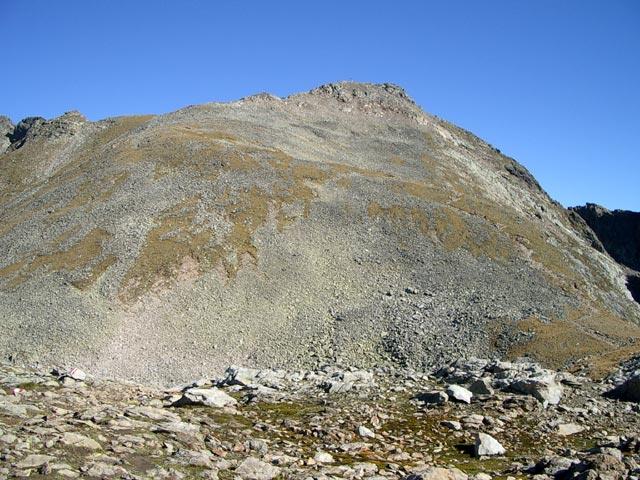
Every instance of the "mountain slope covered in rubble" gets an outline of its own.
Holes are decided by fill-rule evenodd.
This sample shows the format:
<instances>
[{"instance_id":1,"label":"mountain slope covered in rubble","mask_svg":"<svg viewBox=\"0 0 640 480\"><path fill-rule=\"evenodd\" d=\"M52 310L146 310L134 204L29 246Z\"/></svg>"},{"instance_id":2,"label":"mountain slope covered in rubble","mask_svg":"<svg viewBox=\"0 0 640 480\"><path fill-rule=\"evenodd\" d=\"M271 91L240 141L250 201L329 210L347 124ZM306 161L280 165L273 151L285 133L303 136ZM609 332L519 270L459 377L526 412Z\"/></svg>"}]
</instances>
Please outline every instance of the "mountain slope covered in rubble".
<instances>
[{"instance_id":1,"label":"mountain slope covered in rubble","mask_svg":"<svg viewBox=\"0 0 640 480\"><path fill-rule=\"evenodd\" d=\"M232 102L192 106L166 115L117 117L91 123L76 111L51 120L32 118L14 126L5 118L0 124L0 252L0 353L18 362L71 363L98 374L165 384L218 372L231 363L265 367L313 367L327 363L367 367L392 363L427 369L458 357L529 355L549 366L578 365L599 371L638 350L640 309L627 290L625 272L611 257L591 246L589 226L550 198L524 167L468 132L423 111L399 86L340 82L282 99L265 93Z\"/></svg>"}]
</instances>

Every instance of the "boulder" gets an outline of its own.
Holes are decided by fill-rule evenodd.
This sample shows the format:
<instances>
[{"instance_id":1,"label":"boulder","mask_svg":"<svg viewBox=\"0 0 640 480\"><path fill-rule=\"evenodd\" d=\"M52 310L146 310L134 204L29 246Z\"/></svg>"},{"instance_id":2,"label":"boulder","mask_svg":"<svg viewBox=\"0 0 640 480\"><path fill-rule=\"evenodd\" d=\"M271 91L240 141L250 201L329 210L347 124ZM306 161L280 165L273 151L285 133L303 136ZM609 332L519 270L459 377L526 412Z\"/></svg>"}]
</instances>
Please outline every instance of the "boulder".
<instances>
[{"instance_id":1,"label":"boulder","mask_svg":"<svg viewBox=\"0 0 640 480\"><path fill-rule=\"evenodd\" d=\"M231 366L225 372L226 376L225 383L232 385L237 385L246 386L251 385L257 383L260 376L261 371L257 369L246 368L242 367Z\"/></svg>"},{"instance_id":2,"label":"boulder","mask_svg":"<svg viewBox=\"0 0 640 480\"><path fill-rule=\"evenodd\" d=\"M579 433L586 429L582 426L571 423L565 424L558 424L556 433L560 436L567 436Z\"/></svg>"},{"instance_id":3,"label":"boulder","mask_svg":"<svg viewBox=\"0 0 640 480\"><path fill-rule=\"evenodd\" d=\"M468 478L467 474L456 468L452 467L448 468L429 466L423 466L412 469L411 471L407 476L403 477L403 480L467 480Z\"/></svg>"},{"instance_id":4,"label":"boulder","mask_svg":"<svg viewBox=\"0 0 640 480\"><path fill-rule=\"evenodd\" d=\"M640 375L634 375L612 390L605 394L607 397L634 402L640 402Z\"/></svg>"},{"instance_id":5,"label":"boulder","mask_svg":"<svg viewBox=\"0 0 640 480\"><path fill-rule=\"evenodd\" d=\"M531 395L542 403L556 405L560 403L563 391L562 385L556 381L555 375L551 374L546 374L541 376L522 379L518 379L511 383L510 387L513 391L524 394Z\"/></svg>"},{"instance_id":6,"label":"boulder","mask_svg":"<svg viewBox=\"0 0 640 480\"><path fill-rule=\"evenodd\" d=\"M471 399L473 395L471 391L461 386L457 385L450 385L446 390L446 394L451 398L459 402L467 403L471 403Z\"/></svg>"},{"instance_id":7,"label":"boulder","mask_svg":"<svg viewBox=\"0 0 640 480\"><path fill-rule=\"evenodd\" d=\"M65 432L63 436L60 441L64 444L67 445L88 450L98 450L102 448L100 444L96 441L90 438L76 433L70 432Z\"/></svg>"},{"instance_id":8,"label":"boulder","mask_svg":"<svg viewBox=\"0 0 640 480\"><path fill-rule=\"evenodd\" d=\"M368 438L375 438L376 435L373 431L366 427L362 425L358 427L357 432L361 437Z\"/></svg>"},{"instance_id":9,"label":"boulder","mask_svg":"<svg viewBox=\"0 0 640 480\"><path fill-rule=\"evenodd\" d=\"M496 439L489 435L484 433L479 433L476 439L474 447L474 453L476 457L486 456L503 455L506 451L505 449Z\"/></svg>"},{"instance_id":10,"label":"boulder","mask_svg":"<svg viewBox=\"0 0 640 480\"><path fill-rule=\"evenodd\" d=\"M416 395L416 399L420 401L424 402L428 404L438 404L445 403L450 399L447 393L440 391L433 391L431 392L424 392Z\"/></svg>"},{"instance_id":11,"label":"boulder","mask_svg":"<svg viewBox=\"0 0 640 480\"><path fill-rule=\"evenodd\" d=\"M334 457L330 454L329 453L320 451L321 452L317 452L313 458L316 463L326 464L329 463L334 463L335 461Z\"/></svg>"},{"instance_id":12,"label":"boulder","mask_svg":"<svg viewBox=\"0 0 640 480\"><path fill-rule=\"evenodd\" d=\"M280 474L281 469L268 463L262 461L254 457L248 457L235 469L235 474L244 480L271 480Z\"/></svg>"},{"instance_id":13,"label":"boulder","mask_svg":"<svg viewBox=\"0 0 640 480\"><path fill-rule=\"evenodd\" d=\"M199 405L207 406L217 408L222 408L228 406L232 406L237 404L237 400L217 388L204 389L192 388L185 391L182 395L172 406Z\"/></svg>"},{"instance_id":14,"label":"boulder","mask_svg":"<svg viewBox=\"0 0 640 480\"><path fill-rule=\"evenodd\" d=\"M35 454L31 454L26 457L16 464L16 467L21 469L28 468L35 468L54 461L56 457L48 455Z\"/></svg>"},{"instance_id":15,"label":"boulder","mask_svg":"<svg viewBox=\"0 0 640 480\"><path fill-rule=\"evenodd\" d=\"M477 379L470 384L468 388L469 391L476 395L493 395L495 392L493 388L490 380L486 378Z\"/></svg>"}]
</instances>

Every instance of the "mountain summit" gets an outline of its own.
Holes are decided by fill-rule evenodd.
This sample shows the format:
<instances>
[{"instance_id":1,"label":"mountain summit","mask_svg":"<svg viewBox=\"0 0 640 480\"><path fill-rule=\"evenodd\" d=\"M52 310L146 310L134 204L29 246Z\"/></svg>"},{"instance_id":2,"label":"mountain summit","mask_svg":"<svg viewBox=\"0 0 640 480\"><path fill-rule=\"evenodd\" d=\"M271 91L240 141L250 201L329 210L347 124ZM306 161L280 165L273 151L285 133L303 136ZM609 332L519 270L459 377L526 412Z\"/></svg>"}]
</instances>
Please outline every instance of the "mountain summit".
<instances>
[{"instance_id":1,"label":"mountain summit","mask_svg":"<svg viewBox=\"0 0 640 480\"><path fill-rule=\"evenodd\" d=\"M66 363L103 375L167 384L219 372L230 364L290 368L334 363L366 367L394 363L427 369L457 358L529 355L550 366L577 364L597 370L634 353L639 335L640 308L626 288L626 271L606 254L592 247L593 232L582 219L554 202L525 168L474 135L425 112L399 86L341 82L284 98L262 93L233 102L192 106L166 115L117 117L91 123L76 111L51 120L30 117L15 125L0 117L0 269L0 353L21 362Z\"/></svg>"}]
</instances>

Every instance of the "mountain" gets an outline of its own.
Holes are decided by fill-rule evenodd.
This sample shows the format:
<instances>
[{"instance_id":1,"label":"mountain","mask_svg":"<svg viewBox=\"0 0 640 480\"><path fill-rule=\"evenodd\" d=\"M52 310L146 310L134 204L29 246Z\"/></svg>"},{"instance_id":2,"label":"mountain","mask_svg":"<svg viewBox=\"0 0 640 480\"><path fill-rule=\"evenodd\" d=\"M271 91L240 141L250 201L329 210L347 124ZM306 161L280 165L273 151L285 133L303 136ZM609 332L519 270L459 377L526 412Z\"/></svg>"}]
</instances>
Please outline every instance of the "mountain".
<instances>
[{"instance_id":1,"label":"mountain","mask_svg":"<svg viewBox=\"0 0 640 480\"><path fill-rule=\"evenodd\" d=\"M330 363L363 367L392 364L429 369L457 358L530 356L548 366L572 366L598 372L638 351L640 309L627 287L626 271L605 252L594 248L594 233L580 216L553 201L524 167L472 134L423 111L402 88L393 85L340 82L284 98L262 93L233 102L192 106L166 115L117 117L91 123L76 111L51 120L30 117L15 126L7 119L0 122L4 153L0 155L0 294L0 353L20 363L40 362L76 365L96 374L167 385L221 371L230 364L293 369Z\"/></svg>"}]
</instances>

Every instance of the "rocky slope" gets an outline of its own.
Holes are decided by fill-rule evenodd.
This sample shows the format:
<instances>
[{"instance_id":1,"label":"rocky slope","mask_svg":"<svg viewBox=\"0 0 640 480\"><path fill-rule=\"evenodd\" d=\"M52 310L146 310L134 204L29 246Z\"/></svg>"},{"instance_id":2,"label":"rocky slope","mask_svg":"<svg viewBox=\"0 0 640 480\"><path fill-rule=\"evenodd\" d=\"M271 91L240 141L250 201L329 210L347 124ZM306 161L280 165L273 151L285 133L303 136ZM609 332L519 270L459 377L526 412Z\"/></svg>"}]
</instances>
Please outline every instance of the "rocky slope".
<instances>
[{"instance_id":1,"label":"rocky slope","mask_svg":"<svg viewBox=\"0 0 640 480\"><path fill-rule=\"evenodd\" d=\"M548 366L587 365L600 372L637 351L639 309L627 288L625 272L610 256L594 249L573 217L545 193L525 168L473 135L424 112L398 86L346 83L328 85L283 99L265 93L229 103L192 106L167 115L120 117L91 123L76 111L51 120L29 118L15 126L3 121L4 152L0 157L0 284L0 353L19 363L72 363L96 374L165 385L218 373L232 363L261 367L314 368L328 363L357 366L400 365L428 369L459 357L531 355Z\"/></svg>"}]
</instances>

